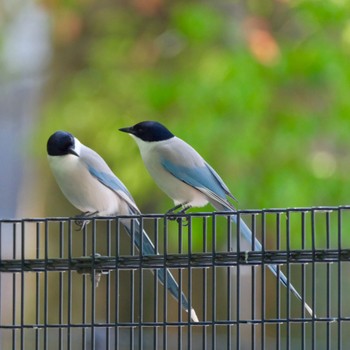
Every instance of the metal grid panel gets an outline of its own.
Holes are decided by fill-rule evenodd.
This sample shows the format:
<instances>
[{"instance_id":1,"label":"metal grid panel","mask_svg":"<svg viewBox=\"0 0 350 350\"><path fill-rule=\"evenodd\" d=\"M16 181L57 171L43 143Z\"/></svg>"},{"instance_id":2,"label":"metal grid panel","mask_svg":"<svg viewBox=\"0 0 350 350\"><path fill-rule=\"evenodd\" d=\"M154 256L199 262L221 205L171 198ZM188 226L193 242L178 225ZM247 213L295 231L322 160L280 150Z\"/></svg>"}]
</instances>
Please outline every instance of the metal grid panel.
<instances>
[{"instance_id":1,"label":"metal grid panel","mask_svg":"<svg viewBox=\"0 0 350 350\"><path fill-rule=\"evenodd\" d=\"M159 255L143 256L134 246L119 222L120 218L95 218L81 231L75 231L74 218L55 218L12 220L0 220L0 345L1 349L183 349L335 349L346 348L350 341L350 275L349 271L350 251L350 207L322 208L275 209L236 212L251 228L263 245L262 252L257 252L235 233L240 229L231 223L227 213L212 213L181 215L178 221L170 221L168 217L160 215L145 215L138 217L154 243ZM155 270L163 267L170 269L198 315L200 322L194 323L180 305L157 280ZM280 285L267 267L271 263L278 264L316 314L311 317L305 310L302 303L286 288Z\"/></svg>"}]
</instances>

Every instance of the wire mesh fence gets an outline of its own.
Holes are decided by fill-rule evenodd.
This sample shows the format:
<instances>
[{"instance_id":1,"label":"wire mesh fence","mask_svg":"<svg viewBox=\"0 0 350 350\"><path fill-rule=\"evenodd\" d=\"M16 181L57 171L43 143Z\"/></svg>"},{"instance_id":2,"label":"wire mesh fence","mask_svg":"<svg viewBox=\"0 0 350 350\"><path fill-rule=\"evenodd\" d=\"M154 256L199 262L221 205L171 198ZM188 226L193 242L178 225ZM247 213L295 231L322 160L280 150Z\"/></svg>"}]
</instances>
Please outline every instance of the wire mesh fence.
<instances>
[{"instance_id":1,"label":"wire mesh fence","mask_svg":"<svg viewBox=\"0 0 350 350\"><path fill-rule=\"evenodd\" d=\"M10 220L0 220L0 349L187 349L346 349L350 341L350 206L336 207L253 210L230 213L243 219L262 244L262 251L256 251L237 232L239 225L232 224L228 213L198 213L178 216L177 220L163 215L144 215L137 217L154 243L158 254L146 256L134 247L133 240L124 230L120 223L121 217L94 218L80 231L76 231L75 218L53 218ZM180 304L158 280L156 271L164 267L173 274L192 307L196 310L200 322L194 322ZM303 298L301 302L268 269L268 264L277 264ZM312 316L304 309L304 301L315 311Z\"/></svg>"}]
</instances>

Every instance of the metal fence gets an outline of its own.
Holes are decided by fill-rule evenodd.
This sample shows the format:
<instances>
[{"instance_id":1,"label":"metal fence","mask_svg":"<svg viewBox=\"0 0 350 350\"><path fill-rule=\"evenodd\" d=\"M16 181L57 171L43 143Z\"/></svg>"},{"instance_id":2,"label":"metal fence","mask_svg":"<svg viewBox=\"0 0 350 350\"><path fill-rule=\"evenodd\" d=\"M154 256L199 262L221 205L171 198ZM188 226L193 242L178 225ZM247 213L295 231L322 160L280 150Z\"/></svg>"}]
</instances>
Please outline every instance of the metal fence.
<instances>
[{"instance_id":1,"label":"metal fence","mask_svg":"<svg viewBox=\"0 0 350 350\"><path fill-rule=\"evenodd\" d=\"M5 349L186 349L347 349L350 342L350 207L344 206L239 211L233 214L242 218L264 246L261 252L253 251L252 246L237 234L237 226L230 222L228 213L197 213L182 216L176 222L163 215L144 215L138 216L160 255L142 256L120 223L120 218L95 218L81 231L76 231L75 218L56 218L0 220L0 348ZM195 323L157 279L155 270L164 267L169 269L199 316L199 322ZM276 263L316 313L309 315L299 300L272 275L267 264Z\"/></svg>"}]
</instances>

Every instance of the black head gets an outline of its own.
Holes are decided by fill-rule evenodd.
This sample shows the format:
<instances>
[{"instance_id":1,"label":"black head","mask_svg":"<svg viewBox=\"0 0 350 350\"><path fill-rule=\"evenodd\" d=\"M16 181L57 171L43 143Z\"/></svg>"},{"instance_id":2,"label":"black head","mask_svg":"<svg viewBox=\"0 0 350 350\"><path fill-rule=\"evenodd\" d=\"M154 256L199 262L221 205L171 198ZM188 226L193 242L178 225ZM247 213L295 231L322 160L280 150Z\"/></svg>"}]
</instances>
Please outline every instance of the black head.
<instances>
[{"instance_id":1,"label":"black head","mask_svg":"<svg viewBox=\"0 0 350 350\"><path fill-rule=\"evenodd\" d=\"M48 140L47 145L47 151L48 155L53 156L61 156L71 154L78 156L79 156L76 152L74 148L75 148L75 140L73 135L67 132L62 131L58 131L53 134L52 134Z\"/></svg>"},{"instance_id":2,"label":"black head","mask_svg":"<svg viewBox=\"0 0 350 350\"><path fill-rule=\"evenodd\" d=\"M144 141L151 142L162 141L170 139L174 136L167 128L160 123L155 121L145 121L137 124L133 126L119 129L120 131L128 133L133 135L139 138Z\"/></svg>"}]
</instances>

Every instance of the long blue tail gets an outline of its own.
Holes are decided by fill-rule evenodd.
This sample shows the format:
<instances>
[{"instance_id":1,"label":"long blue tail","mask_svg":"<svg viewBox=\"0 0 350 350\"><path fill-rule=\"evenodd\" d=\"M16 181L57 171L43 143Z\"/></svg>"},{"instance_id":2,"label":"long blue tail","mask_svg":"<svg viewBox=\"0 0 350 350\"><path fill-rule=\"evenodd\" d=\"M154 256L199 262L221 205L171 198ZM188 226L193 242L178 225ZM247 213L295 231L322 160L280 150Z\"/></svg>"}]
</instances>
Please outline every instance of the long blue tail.
<instances>
[{"instance_id":1,"label":"long blue tail","mask_svg":"<svg viewBox=\"0 0 350 350\"><path fill-rule=\"evenodd\" d=\"M288 279L280 269L279 274L279 279L282 285L290 289L290 290L299 300L303 302L302 297L291 283L288 284ZM244 221L240 217L239 228L240 226L240 231L249 243L251 247L252 244L252 233L251 231ZM268 267L277 278L278 270L277 265L269 264ZM304 306L305 308L311 316L316 316L313 311L311 307L304 301ZM260 251L262 250L262 245L256 237L255 239L255 250ZM230 220L237 224L237 215L233 215ZM233 210L231 209L224 208L224 211ZM219 210L223 208L221 208L221 206Z\"/></svg>"},{"instance_id":2,"label":"long blue tail","mask_svg":"<svg viewBox=\"0 0 350 350\"><path fill-rule=\"evenodd\" d=\"M164 268L158 268L157 271L157 276L159 281L164 285L165 276L166 274L166 282L167 288L171 295L178 301L179 297L179 287L175 279L168 269L164 270ZM136 246L140 251L141 247L141 241L140 237L141 226L139 220L133 218L133 225L129 219L127 220L123 220L122 222L125 228L132 238L132 226L134 231L134 242ZM143 241L142 244L142 250L144 255L151 255L158 254L155 250L155 248L151 240L144 229L142 232ZM181 291L181 299L182 307L189 313L189 304L185 294ZM193 322L200 322L193 307L190 312L190 315Z\"/></svg>"}]
</instances>

